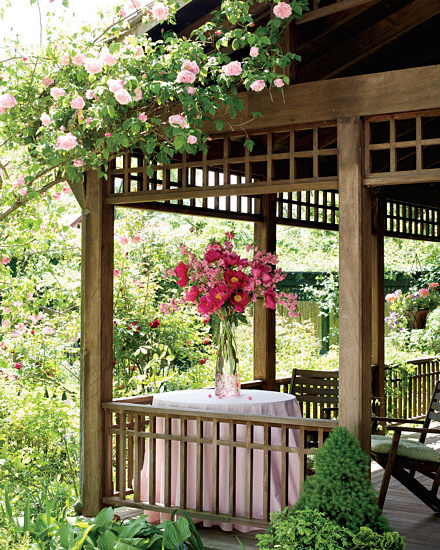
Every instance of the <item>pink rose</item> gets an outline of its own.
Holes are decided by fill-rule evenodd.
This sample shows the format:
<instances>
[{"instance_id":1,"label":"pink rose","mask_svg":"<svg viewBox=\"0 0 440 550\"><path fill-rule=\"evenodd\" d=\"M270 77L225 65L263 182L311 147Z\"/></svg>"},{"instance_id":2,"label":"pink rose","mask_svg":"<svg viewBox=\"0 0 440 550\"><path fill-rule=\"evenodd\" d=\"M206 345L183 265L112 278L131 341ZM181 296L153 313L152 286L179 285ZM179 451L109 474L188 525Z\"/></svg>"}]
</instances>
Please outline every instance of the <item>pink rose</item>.
<instances>
[{"instance_id":1,"label":"pink rose","mask_svg":"<svg viewBox=\"0 0 440 550\"><path fill-rule=\"evenodd\" d=\"M143 98L143 94L141 88L137 87L134 91L134 99L135 101L139 101Z\"/></svg>"},{"instance_id":2,"label":"pink rose","mask_svg":"<svg viewBox=\"0 0 440 550\"><path fill-rule=\"evenodd\" d=\"M242 64L238 61L233 61L228 64L222 67L222 72L227 76L239 76L242 72Z\"/></svg>"},{"instance_id":3,"label":"pink rose","mask_svg":"<svg viewBox=\"0 0 440 550\"><path fill-rule=\"evenodd\" d=\"M264 294L265 303L265 307L269 309L276 309L276 296L273 290L267 290Z\"/></svg>"},{"instance_id":4,"label":"pink rose","mask_svg":"<svg viewBox=\"0 0 440 550\"><path fill-rule=\"evenodd\" d=\"M198 139L196 136L192 135L190 135L189 137L188 135L187 142L188 144L192 145L196 143L197 143Z\"/></svg>"},{"instance_id":5,"label":"pink rose","mask_svg":"<svg viewBox=\"0 0 440 550\"><path fill-rule=\"evenodd\" d=\"M153 6L151 10L153 18L157 20L158 21L164 21L169 14L169 8L166 6L161 2L156 2Z\"/></svg>"},{"instance_id":6,"label":"pink rose","mask_svg":"<svg viewBox=\"0 0 440 550\"><path fill-rule=\"evenodd\" d=\"M146 122L148 117L147 116L145 113L140 113L138 117L141 122Z\"/></svg>"},{"instance_id":7,"label":"pink rose","mask_svg":"<svg viewBox=\"0 0 440 550\"><path fill-rule=\"evenodd\" d=\"M198 66L197 62L188 60L185 60L182 64L181 69L182 71L187 70L191 72L195 75L199 74L200 70L199 66Z\"/></svg>"},{"instance_id":8,"label":"pink rose","mask_svg":"<svg viewBox=\"0 0 440 550\"><path fill-rule=\"evenodd\" d=\"M46 76L42 78L42 82L45 87L49 87L50 85L54 83L54 79L47 76Z\"/></svg>"},{"instance_id":9,"label":"pink rose","mask_svg":"<svg viewBox=\"0 0 440 550\"><path fill-rule=\"evenodd\" d=\"M187 120L186 120L185 116L181 115L171 115L168 120L169 124L174 127L178 126L182 128L187 128L188 126Z\"/></svg>"},{"instance_id":10,"label":"pink rose","mask_svg":"<svg viewBox=\"0 0 440 550\"><path fill-rule=\"evenodd\" d=\"M90 74L96 74L102 71L103 65L101 60L93 58L88 58L84 60L84 64L86 71Z\"/></svg>"},{"instance_id":11,"label":"pink rose","mask_svg":"<svg viewBox=\"0 0 440 550\"><path fill-rule=\"evenodd\" d=\"M43 113L40 118L41 121L44 126L47 127L49 126L51 122L51 118L50 117L47 113Z\"/></svg>"},{"instance_id":12,"label":"pink rose","mask_svg":"<svg viewBox=\"0 0 440 550\"><path fill-rule=\"evenodd\" d=\"M112 93L114 93L122 89L123 89L124 81L120 79L109 79L107 83L107 85L109 89Z\"/></svg>"},{"instance_id":13,"label":"pink rose","mask_svg":"<svg viewBox=\"0 0 440 550\"><path fill-rule=\"evenodd\" d=\"M188 290L185 294L185 298L186 300L191 302L195 302L196 298L199 296L200 292L200 291L196 286L192 286L189 291Z\"/></svg>"},{"instance_id":14,"label":"pink rose","mask_svg":"<svg viewBox=\"0 0 440 550\"><path fill-rule=\"evenodd\" d=\"M76 54L72 59L72 63L78 66L81 66L83 63L86 56L84 54L76 53Z\"/></svg>"},{"instance_id":15,"label":"pink rose","mask_svg":"<svg viewBox=\"0 0 440 550\"><path fill-rule=\"evenodd\" d=\"M250 48L250 50L249 55L254 58L258 56L259 54L259 48L255 46L254 46Z\"/></svg>"},{"instance_id":16,"label":"pink rose","mask_svg":"<svg viewBox=\"0 0 440 550\"><path fill-rule=\"evenodd\" d=\"M250 89L255 92L259 92L265 88L265 82L262 80L256 80L250 85Z\"/></svg>"},{"instance_id":17,"label":"pink rose","mask_svg":"<svg viewBox=\"0 0 440 550\"><path fill-rule=\"evenodd\" d=\"M177 74L176 83L192 84L194 81L196 77L194 73L188 70L182 70Z\"/></svg>"},{"instance_id":18,"label":"pink rose","mask_svg":"<svg viewBox=\"0 0 440 550\"><path fill-rule=\"evenodd\" d=\"M87 90L85 95L88 100L93 99L94 95L94 94L93 90Z\"/></svg>"},{"instance_id":19,"label":"pink rose","mask_svg":"<svg viewBox=\"0 0 440 550\"><path fill-rule=\"evenodd\" d=\"M273 12L275 16L281 19L285 19L289 18L292 14L292 9L290 5L284 2L280 2L274 7Z\"/></svg>"},{"instance_id":20,"label":"pink rose","mask_svg":"<svg viewBox=\"0 0 440 550\"><path fill-rule=\"evenodd\" d=\"M14 96L9 93L7 93L0 96L0 108L7 109L14 107L17 103L16 98L15 100Z\"/></svg>"},{"instance_id":21,"label":"pink rose","mask_svg":"<svg viewBox=\"0 0 440 550\"><path fill-rule=\"evenodd\" d=\"M115 56L110 53L110 52L107 51L102 54L101 59L104 64L108 66L113 66L116 64L117 60Z\"/></svg>"},{"instance_id":22,"label":"pink rose","mask_svg":"<svg viewBox=\"0 0 440 550\"><path fill-rule=\"evenodd\" d=\"M61 64L65 66L69 65L70 63L70 56L67 54L66 54L62 57L61 62Z\"/></svg>"},{"instance_id":23,"label":"pink rose","mask_svg":"<svg viewBox=\"0 0 440 550\"><path fill-rule=\"evenodd\" d=\"M274 80L274 85L278 88L280 88L284 86L285 84L283 80L284 79L278 78Z\"/></svg>"},{"instance_id":24,"label":"pink rose","mask_svg":"<svg viewBox=\"0 0 440 550\"><path fill-rule=\"evenodd\" d=\"M75 159L73 162L74 167L83 167L84 165L84 164L83 160L79 159Z\"/></svg>"},{"instance_id":25,"label":"pink rose","mask_svg":"<svg viewBox=\"0 0 440 550\"><path fill-rule=\"evenodd\" d=\"M18 191L21 196L24 197L26 196L28 191L27 190L26 188L20 188L22 189L18 189L20 190Z\"/></svg>"},{"instance_id":26,"label":"pink rose","mask_svg":"<svg viewBox=\"0 0 440 550\"><path fill-rule=\"evenodd\" d=\"M190 95L194 95L197 91L198 90L194 87L188 86L187 85L186 90L189 96Z\"/></svg>"},{"instance_id":27,"label":"pink rose","mask_svg":"<svg viewBox=\"0 0 440 550\"><path fill-rule=\"evenodd\" d=\"M70 103L70 106L75 109L83 109L85 105L85 102L83 98L79 96L73 98Z\"/></svg>"},{"instance_id":28,"label":"pink rose","mask_svg":"<svg viewBox=\"0 0 440 550\"><path fill-rule=\"evenodd\" d=\"M56 101L61 97L66 95L66 91L62 88L59 88L55 87L50 90L50 94L52 98Z\"/></svg>"},{"instance_id":29,"label":"pink rose","mask_svg":"<svg viewBox=\"0 0 440 550\"><path fill-rule=\"evenodd\" d=\"M78 145L77 140L77 139L70 131L69 133L58 137L57 142L57 148L60 148L66 151L70 150L74 148Z\"/></svg>"},{"instance_id":30,"label":"pink rose","mask_svg":"<svg viewBox=\"0 0 440 550\"><path fill-rule=\"evenodd\" d=\"M93 120L89 117L85 119L85 123L87 124L91 124L89 123Z\"/></svg>"},{"instance_id":31,"label":"pink rose","mask_svg":"<svg viewBox=\"0 0 440 550\"><path fill-rule=\"evenodd\" d=\"M123 88L115 92L114 96L117 102L123 105L125 105L131 102L132 98L128 91Z\"/></svg>"}]
</instances>

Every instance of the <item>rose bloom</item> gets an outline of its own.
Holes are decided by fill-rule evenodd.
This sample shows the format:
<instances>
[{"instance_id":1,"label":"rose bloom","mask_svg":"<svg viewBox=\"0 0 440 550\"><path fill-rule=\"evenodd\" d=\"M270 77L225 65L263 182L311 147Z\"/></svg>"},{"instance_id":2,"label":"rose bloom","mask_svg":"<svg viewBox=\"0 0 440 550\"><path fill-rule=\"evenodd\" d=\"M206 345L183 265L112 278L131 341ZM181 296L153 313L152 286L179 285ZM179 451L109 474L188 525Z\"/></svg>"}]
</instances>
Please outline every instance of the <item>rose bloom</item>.
<instances>
[{"instance_id":1,"label":"rose bloom","mask_svg":"<svg viewBox=\"0 0 440 550\"><path fill-rule=\"evenodd\" d=\"M73 165L76 167L83 167L84 165L84 164L83 160L79 159L76 159L73 161Z\"/></svg>"},{"instance_id":2,"label":"rose bloom","mask_svg":"<svg viewBox=\"0 0 440 550\"><path fill-rule=\"evenodd\" d=\"M151 10L153 18L157 20L158 21L164 21L169 14L169 8L166 6L161 2L156 2L153 6Z\"/></svg>"},{"instance_id":3,"label":"rose bloom","mask_svg":"<svg viewBox=\"0 0 440 550\"><path fill-rule=\"evenodd\" d=\"M189 86L188 87L187 85L186 90L188 94L189 95L193 95L197 92L197 88Z\"/></svg>"},{"instance_id":4,"label":"rose bloom","mask_svg":"<svg viewBox=\"0 0 440 550\"><path fill-rule=\"evenodd\" d=\"M87 90L85 95L88 100L93 99L94 95L94 94L93 90Z\"/></svg>"},{"instance_id":5,"label":"rose bloom","mask_svg":"<svg viewBox=\"0 0 440 550\"><path fill-rule=\"evenodd\" d=\"M182 70L177 74L176 83L192 84L194 81L196 77L194 73L188 70Z\"/></svg>"},{"instance_id":6,"label":"rose bloom","mask_svg":"<svg viewBox=\"0 0 440 550\"><path fill-rule=\"evenodd\" d=\"M227 76L239 76L242 72L242 66L240 62L238 61L233 61L228 64L222 67L222 72Z\"/></svg>"},{"instance_id":7,"label":"rose bloom","mask_svg":"<svg viewBox=\"0 0 440 550\"><path fill-rule=\"evenodd\" d=\"M140 113L138 117L141 122L146 122L148 117L147 116L145 113Z\"/></svg>"},{"instance_id":8,"label":"rose bloom","mask_svg":"<svg viewBox=\"0 0 440 550\"><path fill-rule=\"evenodd\" d=\"M103 65L102 61L98 59L92 58L88 58L84 60L84 64L86 71L90 74L96 74L102 71Z\"/></svg>"},{"instance_id":9,"label":"rose bloom","mask_svg":"<svg viewBox=\"0 0 440 550\"><path fill-rule=\"evenodd\" d=\"M62 88L59 88L55 87L50 90L50 94L52 98L56 101L61 97L66 95L66 91Z\"/></svg>"},{"instance_id":10,"label":"rose bloom","mask_svg":"<svg viewBox=\"0 0 440 550\"><path fill-rule=\"evenodd\" d=\"M70 56L67 54L66 54L62 57L61 62L61 64L65 66L69 65L70 63Z\"/></svg>"},{"instance_id":11,"label":"rose bloom","mask_svg":"<svg viewBox=\"0 0 440 550\"><path fill-rule=\"evenodd\" d=\"M191 72L195 75L199 74L200 70L198 65L196 61L185 60L182 64L181 69L182 71L187 70Z\"/></svg>"},{"instance_id":12,"label":"rose bloom","mask_svg":"<svg viewBox=\"0 0 440 550\"><path fill-rule=\"evenodd\" d=\"M114 93L122 89L123 87L124 81L120 79L109 79L107 83L107 85L109 89L112 93Z\"/></svg>"},{"instance_id":13,"label":"rose bloom","mask_svg":"<svg viewBox=\"0 0 440 550\"><path fill-rule=\"evenodd\" d=\"M131 102L132 98L128 91L124 89L119 89L121 90L116 91L114 95L115 98L117 102L123 105L125 105Z\"/></svg>"},{"instance_id":14,"label":"rose bloom","mask_svg":"<svg viewBox=\"0 0 440 550\"><path fill-rule=\"evenodd\" d=\"M135 101L139 101L143 98L143 94L141 88L137 87L134 91L134 99Z\"/></svg>"},{"instance_id":15,"label":"rose bloom","mask_svg":"<svg viewBox=\"0 0 440 550\"><path fill-rule=\"evenodd\" d=\"M78 96L71 100L70 105L72 108L77 109L83 109L85 105L85 102L83 98L79 96Z\"/></svg>"},{"instance_id":16,"label":"rose bloom","mask_svg":"<svg viewBox=\"0 0 440 550\"><path fill-rule=\"evenodd\" d=\"M171 115L168 119L169 124L175 127L178 126L182 128L187 128L188 126L185 116L181 115Z\"/></svg>"},{"instance_id":17,"label":"rose bloom","mask_svg":"<svg viewBox=\"0 0 440 550\"><path fill-rule=\"evenodd\" d=\"M40 118L41 121L44 126L47 127L49 126L51 122L51 118L50 117L47 113L43 113Z\"/></svg>"},{"instance_id":18,"label":"rose bloom","mask_svg":"<svg viewBox=\"0 0 440 550\"><path fill-rule=\"evenodd\" d=\"M115 56L110 53L110 52L107 51L102 54L101 59L104 64L108 66L113 66L116 64L117 60Z\"/></svg>"},{"instance_id":19,"label":"rose bloom","mask_svg":"<svg viewBox=\"0 0 440 550\"><path fill-rule=\"evenodd\" d=\"M54 79L47 76L45 76L44 78L43 76L42 82L44 86L48 87L52 84L54 83Z\"/></svg>"},{"instance_id":20,"label":"rose bloom","mask_svg":"<svg viewBox=\"0 0 440 550\"><path fill-rule=\"evenodd\" d=\"M285 19L290 17L292 14L292 9L290 5L284 2L280 2L274 7L273 12L275 16L281 19Z\"/></svg>"},{"instance_id":21,"label":"rose bloom","mask_svg":"<svg viewBox=\"0 0 440 550\"><path fill-rule=\"evenodd\" d=\"M89 117L85 119L85 123L88 124L93 120Z\"/></svg>"},{"instance_id":22,"label":"rose bloom","mask_svg":"<svg viewBox=\"0 0 440 550\"><path fill-rule=\"evenodd\" d=\"M254 58L258 56L259 54L259 48L255 46L254 46L250 48L250 52L249 55Z\"/></svg>"},{"instance_id":23,"label":"rose bloom","mask_svg":"<svg viewBox=\"0 0 440 550\"><path fill-rule=\"evenodd\" d=\"M187 142L188 144L192 145L196 143L197 143L198 139L196 136L192 135L190 135L189 137L188 135Z\"/></svg>"},{"instance_id":24,"label":"rose bloom","mask_svg":"<svg viewBox=\"0 0 440 550\"><path fill-rule=\"evenodd\" d=\"M70 150L74 148L78 145L77 140L77 139L73 134L69 132L68 134L64 135L58 137L57 142L57 147L62 149L66 151Z\"/></svg>"},{"instance_id":25,"label":"rose bloom","mask_svg":"<svg viewBox=\"0 0 440 550\"><path fill-rule=\"evenodd\" d=\"M262 80L256 80L250 85L250 89L255 92L259 92L263 90L265 87L265 82Z\"/></svg>"},{"instance_id":26,"label":"rose bloom","mask_svg":"<svg viewBox=\"0 0 440 550\"><path fill-rule=\"evenodd\" d=\"M14 107L17 103L17 102L13 95L7 93L0 96L0 108L7 109Z\"/></svg>"},{"instance_id":27,"label":"rose bloom","mask_svg":"<svg viewBox=\"0 0 440 550\"><path fill-rule=\"evenodd\" d=\"M278 78L274 80L274 85L278 88L280 88L284 86L285 84L283 80L284 79Z\"/></svg>"},{"instance_id":28,"label":"rose bloom","mask_svg":"<svg viewBox=\"0 0 440 550\"><path fill-rule=\"evenodd\" d=\"M84 54L76 53L76 54L72 59L72 63L78 66L81 66L86 56Z\"/></svg>"}]
</instances>

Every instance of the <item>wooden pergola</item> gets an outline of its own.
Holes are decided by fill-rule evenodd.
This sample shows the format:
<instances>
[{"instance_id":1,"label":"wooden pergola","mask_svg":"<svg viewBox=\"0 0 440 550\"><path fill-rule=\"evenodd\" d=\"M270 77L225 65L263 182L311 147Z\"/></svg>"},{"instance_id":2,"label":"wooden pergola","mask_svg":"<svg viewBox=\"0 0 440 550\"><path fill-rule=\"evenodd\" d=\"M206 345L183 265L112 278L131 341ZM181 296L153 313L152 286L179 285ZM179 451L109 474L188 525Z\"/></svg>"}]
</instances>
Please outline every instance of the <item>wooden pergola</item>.
<instances>
[{"instance_id":1,"label":"wooden pergola","mask_svg":"<svg viewBox=\"0 0 440 550\"><path fill-rule=\"evenodd\" d=\"M384 368L384 236L440 241L440 109L438 52L429 45L434 43L440 8L436 0L390 1L342 0L310 3L312 10L291 27L284 46L301 54L304 62L291 68L292 84L281 91L240 94L246 109L230 122L232 131L220 133L207 124L212 139L207 154L184 155L174 158L171 166L157 166L153 177L148 177L145 158L137 151L118 153L108 167L108 180L100 179L95 172L87 172L84 188L82 277L83 283L82 332L82 487L84 514L94 515L110 492L106 462L109 456L108 419L103 404L112 402L113 265L114 213L115 206L250 221L254 223L256 245L275 252L277 224L339 230L340 266L340 353L339 422L358 437L364 449L369 450L372 394L371 364ZM254 323L254 380L261 380L265 389L276 390L275 349L275 313L256 307ZM183 35L209 17L204 10L209 11L219 3L194 1L178 13L178 32ZM373 391L378 399L384 396L384 379L381 375ZM252 152L244 148L245 131L256 144ZM269 5L256 5L261 20L268 16ZM251 113L260 111L264 117L254 119Z\"/></svg>"}]
</instances>

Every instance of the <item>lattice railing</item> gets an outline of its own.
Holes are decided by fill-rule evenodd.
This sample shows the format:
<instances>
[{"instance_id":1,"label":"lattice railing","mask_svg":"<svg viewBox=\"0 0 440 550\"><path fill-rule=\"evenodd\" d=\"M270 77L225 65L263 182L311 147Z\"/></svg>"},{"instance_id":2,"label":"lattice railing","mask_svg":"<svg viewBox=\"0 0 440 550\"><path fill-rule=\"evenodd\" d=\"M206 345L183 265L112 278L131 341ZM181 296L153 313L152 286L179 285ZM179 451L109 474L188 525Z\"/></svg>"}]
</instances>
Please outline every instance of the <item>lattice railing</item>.
<instances>
[{"instance_id":1,"label":"lattice railing","mask_svg":"<svg viewBox=\"0 0 440 550\"><path fill-rule=\"evenodd\" d=\"M385 235L403 238L440 241L440 206L438 208L415 205L392 200L386 201L386 214ZM440 204L440 193L439 195L439 206Z\"/></svg>"},{"instance_id":2,"label":"lattice railing","mask_svg":"<svg viewBox=\"0 0 440 550\"><path fill-rule=\"evenodd\" d=\"M280 193L277 197L277 223L284 225L292 225L337 230L339 219L339 197L337 191L331 191L313 190L311 191L301 191L286 193Z\"/></svg>"},{"instance_id":3,"label":"lattice railing","mask_svg":"<svg viewBox=\"0 0 440 550\"><path fill-rule=\"evenodd\" d=\"M266 527L272 510L285 508L292 494L299 494L300 484L307 474L307 457L315 455L316 449L307 447L311 435L320 447L327 435L338 423L328 420L315 420L287 417L270 417L161 408L119 401L103 404L106 414L106 463L104 504L123 505L146 510L155 513L168 513L177 507L187 510L193 517L230 523Z\"/></svg>"}]
</instances>

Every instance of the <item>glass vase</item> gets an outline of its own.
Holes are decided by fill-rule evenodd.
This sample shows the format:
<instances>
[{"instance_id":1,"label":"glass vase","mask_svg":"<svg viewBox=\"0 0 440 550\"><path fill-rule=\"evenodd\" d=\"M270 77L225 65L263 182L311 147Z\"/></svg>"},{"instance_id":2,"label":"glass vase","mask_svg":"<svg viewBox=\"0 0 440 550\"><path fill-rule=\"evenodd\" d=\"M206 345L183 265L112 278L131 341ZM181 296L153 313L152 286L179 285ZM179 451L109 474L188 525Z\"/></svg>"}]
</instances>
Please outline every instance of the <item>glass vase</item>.
<instances>
[{"instance_id":1,"label":"glass vase","mask_svg":"<svg viewBox=\"0 0 440 550\"><path fill-rule=\"evenodd\" d=\"M240 395L240 382L239 367L236 349L236 343L234 331L235 327L232 321L228 320L220 321L218 344L218 352L216 364L215 385L215 395L220 397L231 396L236 396Z\"/></svg>"}]
</instances>

